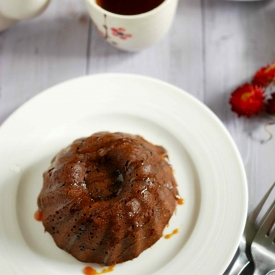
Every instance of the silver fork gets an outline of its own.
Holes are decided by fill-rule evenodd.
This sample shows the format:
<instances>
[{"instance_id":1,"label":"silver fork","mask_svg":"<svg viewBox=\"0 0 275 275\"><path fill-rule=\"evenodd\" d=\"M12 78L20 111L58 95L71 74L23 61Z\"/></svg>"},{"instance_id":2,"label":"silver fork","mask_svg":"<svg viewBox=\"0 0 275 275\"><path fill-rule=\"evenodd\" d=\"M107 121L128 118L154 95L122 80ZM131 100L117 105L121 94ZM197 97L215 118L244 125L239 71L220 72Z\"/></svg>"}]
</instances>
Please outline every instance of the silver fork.
<instances>
[{"instance_id":1,"label":"silver fork","mask_svg":"<svg viewBox=\"0 0 275 275\"><path fill-rule=\"evenodd\" d=\"M259 228L263 222L266 217L268 213L265 214L262 218L258 224L256 224L256 220L260 212L268 197L272 191L275 185L275 181L260 202L259 202L257 206L253 211L247 220L243 235L242 235L237 253L237 257L232 266L228 274L229 275L240 275L242 272L247 266L251 261L250 247L253 240ZM271 205L269 209L274 205L275 205L275 200L272 205Z\"/></svg>"},{"instance_id":2,"label":"silver fork","mask_svg":"<svg viewBox=\"0 0 275 275\"><path fill-rule=\"evenodd\" d=\"M275 229L273 228L275 221L275 205L273 205L266 218L257 233L252 243L251 248L251 252L255 267L255 271L254 271L253 275L265 275L272 271L275 271Z\"/></svg>"}]
</instances>

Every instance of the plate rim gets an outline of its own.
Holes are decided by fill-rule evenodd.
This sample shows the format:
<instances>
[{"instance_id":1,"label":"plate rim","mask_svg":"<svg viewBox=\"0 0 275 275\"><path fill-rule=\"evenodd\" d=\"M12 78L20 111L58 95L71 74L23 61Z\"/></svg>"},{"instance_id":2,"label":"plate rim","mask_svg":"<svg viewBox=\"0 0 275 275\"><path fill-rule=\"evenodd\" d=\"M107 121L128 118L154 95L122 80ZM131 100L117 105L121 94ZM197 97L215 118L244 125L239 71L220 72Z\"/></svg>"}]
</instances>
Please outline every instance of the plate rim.
<instances>
[{"instance_id":1,"label":"plate rim","mask_svg":"<svg viewBox=\"0 0 275 275\"><path fill-rule=\"evenodd\" d=\"M21 109L25 108L39 97L44 95L48 93L49 91L57 89L61 86L70 84L70 82L81 81L82 79L98 77L118 77L122 78L127 77L136 78L140 80L144 79L148 81L155 82L170 88L185 95L190 100L194 102L200 106L204 111L208 113L211 117L219 126L219 127L226 136L231 145L231 149L233 149L242 176L243 187L245 191L245 196L243 199L243 215L242 224L239 228L239 233L238 240L235 240L236 246L236 250L243 230L245 225L248 203L248 191L246 174L243 162L237 147L232 137L226 127L214 112L197 98L180 88L176 86L165 81L150 77L146 76L133 74L123 73L98 73L100 74L95 74L83 76L71 79L57 84L51 87L44 90L28 100L18 108L4 121L0 127L0 136L10 122L15 118L19 112L20 115ZM234 255L236 251L231 251L229 262L224 264L224 272Z\"/></svg>"}]
</instances>

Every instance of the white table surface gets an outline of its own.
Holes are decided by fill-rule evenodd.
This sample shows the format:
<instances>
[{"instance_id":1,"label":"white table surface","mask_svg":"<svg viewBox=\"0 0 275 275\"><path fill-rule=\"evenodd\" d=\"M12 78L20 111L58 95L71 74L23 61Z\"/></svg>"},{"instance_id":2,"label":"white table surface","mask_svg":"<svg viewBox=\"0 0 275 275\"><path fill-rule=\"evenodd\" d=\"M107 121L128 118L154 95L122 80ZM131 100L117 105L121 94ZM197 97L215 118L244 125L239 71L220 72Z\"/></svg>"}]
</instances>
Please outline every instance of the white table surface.
<instances>
[{"instance_id":1,"label":"white table surface","mask_svg":"<svg viewBox=\"0 0 275 275\"><path fill-rule=\"evenodd\" d=\"M181 88L205 103L220 118L231 134L240 152L247 173L249 193L249 213L253 209L275 179L275 138L264 144L259 141L269 137L263 129L265 118L239 118L231 112L228 102L230 94L237 86L249 80L257 69L275 60L275 1L245 2L232 2L221 0L180 0L176 16L172 26L165 38L151 48L135 53L124 52L114 48L104 41L90 21L83 2L78 0L53 0L46 11L37 18L21 22L0 34L0 125L9 115L30 98L57 83L83 75L110 72L124 72L145 75L164 80ZM269 128L275 134L275 125Z\"/></svg>"}]
</instances>

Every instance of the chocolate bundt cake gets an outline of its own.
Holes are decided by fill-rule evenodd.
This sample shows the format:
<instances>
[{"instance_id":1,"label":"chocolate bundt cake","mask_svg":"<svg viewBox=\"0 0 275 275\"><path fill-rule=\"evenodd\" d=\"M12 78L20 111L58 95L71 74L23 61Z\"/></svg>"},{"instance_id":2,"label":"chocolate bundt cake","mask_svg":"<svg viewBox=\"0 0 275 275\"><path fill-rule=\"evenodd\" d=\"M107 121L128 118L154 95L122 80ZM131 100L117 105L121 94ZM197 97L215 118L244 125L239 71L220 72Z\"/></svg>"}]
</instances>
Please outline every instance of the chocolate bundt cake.
<instances>
[{"instance_id":1,"label":"chocolate bundt cake","mask_svg":"<svg viewBox=\"0 0 275 275\"><path fill-rule=\"evenodd\" d=\"M50 167L43 175L44 180L43 187L38 198L38 206L42 214L42 221L46 231L50 233L58 246L71 254L80 261L107 265L111 265L133 259L146 249L150 247L162 236L163 230L168 223L176 208L178 193L170 165L167 162L167 153L163 147L153 145L141 137L122 133L99 132L89 137L76 140L69 146L56 155L52 162Z\"/></svg>"}]
</instances>

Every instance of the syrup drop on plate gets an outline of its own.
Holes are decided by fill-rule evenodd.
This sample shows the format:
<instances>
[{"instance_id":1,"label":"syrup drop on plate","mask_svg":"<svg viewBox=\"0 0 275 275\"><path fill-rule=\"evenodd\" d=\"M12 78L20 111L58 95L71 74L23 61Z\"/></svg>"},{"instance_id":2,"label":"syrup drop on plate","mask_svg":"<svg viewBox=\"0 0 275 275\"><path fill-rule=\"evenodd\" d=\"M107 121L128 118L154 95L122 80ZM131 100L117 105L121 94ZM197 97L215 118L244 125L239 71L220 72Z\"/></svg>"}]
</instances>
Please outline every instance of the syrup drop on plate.
<instances>
[{"instance_id":1,"label":"syrup drop on plate","mask_svg":"<svg viewBox=\"0 0 275 275\"><path fill-rule=\"evenodd\" d=\"M114 270L114 266L109 266L108 268L104 268L101 272L97 272L96 270L89 266L88 266L84 268L83 273L86 275L95 275L102 274L110 272Z\"/></svg>"},{"instance_id":2,"label":"syrup drop on plate","mask_svg":"<svg viewBox=\"0 0 275 275\"><path fill-rule=\"evenodd\" d=\"M183 205L184 203L184 199L180 198L177 198L177 204L179 205Z\"/></svg>"},{"instance_id":3,"label":"syrup drop on plate","mask_svg":"<svg viewBox=\"0 0 275 275\"><path fill-rule=\"evenodd\" d=\"M171 237L179 232L179 229L175 229L172 233L165 235L164 238L167 239L171 238Z\"/></svg>"},{"instance_id":4,"label":"syrup drop on plate","mask_svg":"<svg viewBox=\"0 0 275 275\"><path fill-rule=\"evenodd\" d=\"M42 221L42 211L41 213L38 209L34 214L34 216L35 220L40 221Z\"/></svg>"}]
</instances>

